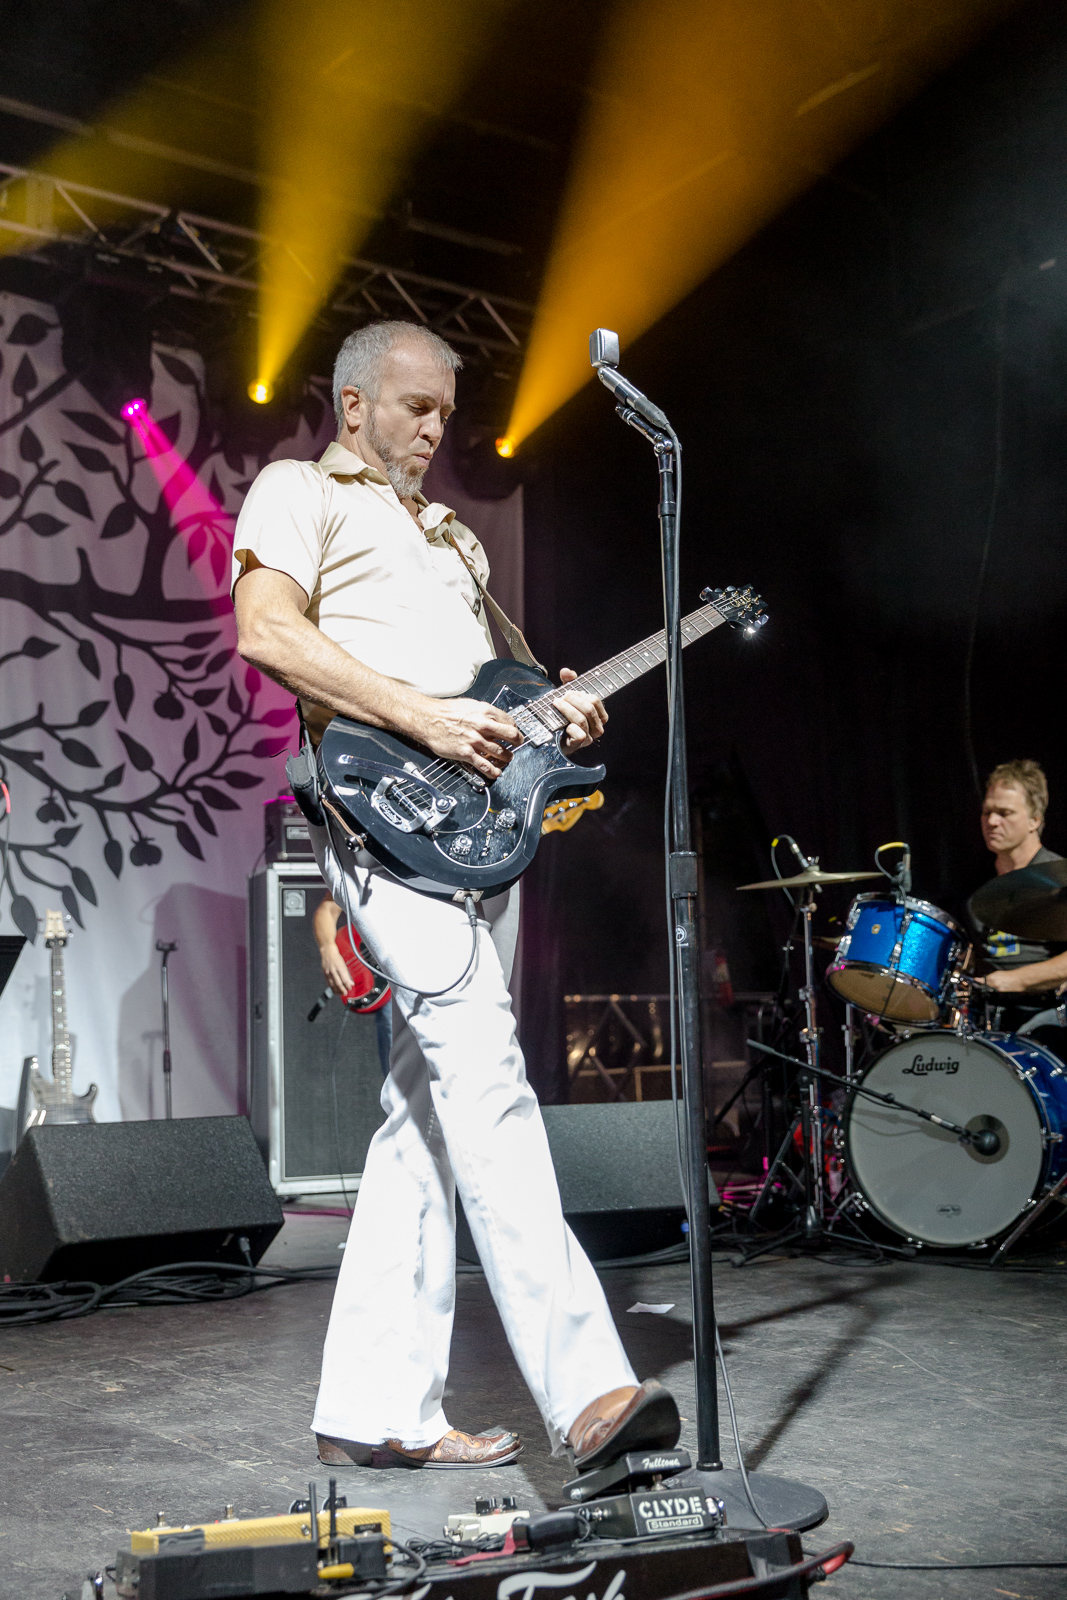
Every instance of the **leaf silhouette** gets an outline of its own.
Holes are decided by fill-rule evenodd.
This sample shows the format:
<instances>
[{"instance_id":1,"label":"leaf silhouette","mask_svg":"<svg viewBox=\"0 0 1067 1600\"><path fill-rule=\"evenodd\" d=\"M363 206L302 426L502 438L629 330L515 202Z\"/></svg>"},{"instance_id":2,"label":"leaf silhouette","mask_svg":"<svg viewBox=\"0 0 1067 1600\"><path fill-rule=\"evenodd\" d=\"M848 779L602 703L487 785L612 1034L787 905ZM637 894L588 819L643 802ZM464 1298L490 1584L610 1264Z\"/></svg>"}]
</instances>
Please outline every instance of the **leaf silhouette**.
<instances>
[{"instance_id":1,"label":"leaf silhouette","mask_svg":"<svg viewBox=\"0 0 1067 1600\"><path fill-rule=\"evenodd\" d=\"M187 553L187 560L189 567L202 556L206 548L208 535L206 526L202 523L192 530L188 538Z\"/></svg>"},{"instance_id":2,"label":"leaf silhouette","mask_svg":"<svg viewBox=\"0 0 1067 1600\"><path fill-rule=\"evenodd\" d=\"M220 775L220 780L235 789L242 790L257 786L264 781L263 777L242 771L235 771L230 773Z\"/></svg>"},{"instance_id":3,"label":"leaf silhouette","mask_svg":"<svg viewBox=\"0 0 1067 1600\"><path fill-rule=\"evenodd\" d=\"M30 356L23 354L11 384L13 392L21 399L28 397L38 385L38 375Z\"/></svg>"},{"instance_id":4,"label":"leaf silhouette","mask_svg":"<svg viewBox=\"0 0 1067 1600\"><path fill-rule=\"evenodd\" d=\"M227 704L230 711L236 715L240 715L243 710L243 705L238 692L232 680L229 685L227 696Z\"/></svg>"},{"instance_id":5,"label":"leaf silhouette","mask_svg":"<svg viewBox=\"0 0 1067 1600\"><path fill-rule=\"evenodd\" d=\"M87 873L80 866L72 866L71 871L72 881L79 894L93 906L97 905L97 899L94 887Z\"/></svg>"},{"instance_id":6,"label":"leaf silhouette","mask_svg":"<svg viewBox=\"0 0 1067 1600\"><path fill-rule=\"evenodd\" d=\"M215 810L235 811L239 809L239 805L227 795L210 785L201 785L201 793L205 802Z\"/></svg>"},{"instance_id":7,"label":"leaf silhouette","mask_svg":"<svg viewBox=\"0 0 1067 1600\"><path fill-rule=\"evenodd\" d=\"M61 749L65 757L74 764L94 768L99 767L100 763L93 751L80 741L72 738L66 738L61 741Z\"/></svg>"},{"instance_id":8,"label":"leaf silhouette","mask_svg":"<svg viewBox=\"0 0 1067 1600\"><path fill-rule=\"evenodd\" d=\"M186 764L197 760L200 745L198 727L194 721L183 742L183 759Z\"/></svg>"},{"instance_id":9,"label":"leaf silhouette","mask_svg":"<svg viewBox=\"0 0 1067 1600\"><path fill-rule=\"evenodd\" d=\"M175 412L157 423L158 428L163 433L171 447L174 447L179 436L181 425L181 412ZM194 837L190 832L190 837Z\"/></svg>"},{"instance_id":10,"label":"leaf silhouette","mask_svg":"<svg viewBox=\"0 0 1067 1600\"><path fill-rule=\"evenodd\" d=\"M177 840L187 852L199 860L204 860L203 855L198 839L186 822L177 822L175 829Z\"/></svg>"},{"instance_id":11,"label":"leaf silhouette","mask_svg":"<svg viewBox=\"0 0 1067 1600\"><path fill-rule=\"evenodd\" d=\"M182 641L184 647L194 649L205 647L212 643L219 635L219 630L203 631L186 635Z\"/></svg>"},{"instance_id":12,"label":"leaf silhouette","mask_svg":"<svg viewBox=\"0 0 1067 1600\"><path fill-rule=\"evenodd\" d=\"M210 676L222 669L230 660L235 652L231 647L217 652L209 660L205 669L206 674Z\"/></svg>"},{"instance_id":13,"label":"leaf silhouette","mask_svg":"<svg viewBox=\"0 0 1067 1600\"><path fill-rule=\"evenodd\" d=\"M108 423L94 413L81 411L65 410L63 414L89 435L104 443L119 445L122 441L121 435Z\"/></svg>"},{"instance_id":14,"label":"leaf silhouette","mask_svg":"<svg viewBox=\"0 0 1067 1600\"><path fill-rule=\"evenodd\" d=\"M250 666L246 669L245 678L245 686L249 694L253 694L258 693L262 686L262 678L258 670Z\"/></svg>"},{"instance_id":15,"label":"leaf silhouette","mask_svg":"<svg viewBox=\"0 0 1067 1600\"><path fill-rule=\"evenodd\" d=\"M131 762L135 769L142 772L151 770L153 766L153 757L147 749L123 731L119 729L119 737L126 749Z\"/></svg>"},{"instance_id":16,"label":"leaf silhouette","mask_svg":"<svg viewBox=\"0 0 1067 1600\"><path fill-rule=\"evenodd\" d=\"M288 724L295 715L295 708L277 708L266 712L257 720L260 724L273 727L279 727Z\"/></svg>"},{"instance_id":17,"label":"leaf silhouette","mask_svg":"<svg viewBox=\"0 0 1067 1600\"><path fill-rule=\"evenodd\" d=\"M38 931L37 916L33 905L25 895L19 894L13 896L10 907L12 918L21 933L31 944L35 943Z\"/></svg>"},{"instance_id":18,"label":"leaf silhouette","mask_svg":"<svg viewBox=\"0 0 1067 1600\"><path fill-rule=\"evenodd\" d=\"M7 500L17 496L20 489L19 479L12 473L5 471L0 471L0 498Z\"/></svg>"},{"instance_id":19,"label":"leaf silhouette","mask_svg":"<svg viewBox=\"0 0 1067 1600\"><path fill-rule=\"evenodd\" d=\"M231 560L230 552L224 544L217 542L211 547L210 558L210 563L212 574L216 584L221 583Z\"/></svg>"},{"instance_id":20,"label":"leaf silhouette","mask_svg":"<svg viewBox=\"0 0 1067 1600\"><path fill-rule=\"evenodd\" d=\"M54 838L54 843L61 848L66 848L73 840L81 830L81 825L69 826L57 829Z\"/></svg>"},{"instance_id":21,"label":"leaf silhouette","mask_svg":"<svg viewBox=\"0 0 1067 1600\"><path fill-rule=\"evenodd\" d=\"M110 837L103 846L103 853L106 864L116 878L120 877L124 861L123 849L119 841Z\"/></svg>"},{"instance_id":22,"label":"leaf silhouette","mask_svg":"<svg viewBox=\"0 0 1067 1600\"><path fill-rule=\"evenodd\" d=\"M261 759L273 757L290 747L290 738L263 739L256 742L251 751L252 757Z\"/></svg>"},{"instance_id":23,"label":"leaf silhouette","mask_svg":"<svg viewBox=\"0 0 1067 1600\"><path fill-rule=\"evenodd\" d=\"M61 896L65 908L70 916L80 928L84 928L78 901L74 891L68 886L64 885L61 890Z\"/></svg>"},{"instance_id":24,"label":"leaf silhouette","mask_svg":"<svg viewBox=\"0 0 1067 1600\"><path fill-rule=\"evenodd\" d=\"M160 363L172 378L179 383L195 387L197 383L196 375L192 368L175 356L157 349L155 353Z\"/></svg>"},{"instance_id":25,"label":"leaf silhouette","mask_svg":"<svg viewBox=\"0 0 1067 1600\"><path fill-rule=\"evenodd\" d=\"M217 471L213 468L209 479L208 488L208 492L213 499L220 507L224 506L225 498L225 492L217 475Z\"/></svg>"},{"instance_id":26,"label":"leaf silhouette","mask_svg":"<svg viewBox=\"0 0 1067 1600\"><path fill-rule=\"evenodd\" d=\"M101 791L115 787L121 783L125 768L125 764L121 763L107 774L99 787Z\"/></svg>"},{"instance_id":27,"label":"leaf silhouette","mask_svg":"<svg viewBox=\"0 0 1067 1600\"><path fill-rule=\"evenodd\" d=\"M169 720L181 720L184 715L184 709L180 700L173 693L168 690L158 696L153 703L155 714L161 718Z\"/></svg>"},{"instance_id":28,"label":"leaf silhouette","mask_svg":"<svg viewBox=\"0 0 1067 1600\"><path fill-rule=\"evenodd\" d=\"M212 705L221 692L221 688L205 688L194 691L192 698L195 704L202 707Z\"/></svg>"},{"instance_id":29,"label":"leaf silhouette","mask_svg":"<svg viewBox=\"0 0 1067 1600\"><path fill-rule=\"evenodd\" d=\"M77 721L79 726L86 727L94 725L108 708L110 702L106 700L100 700L91 703L82 709L78 716Z\"/></svg>"},{"instance_id":30,"label":"leaf silhouette","mask_svg":"<svg viewBox=\"0 0 1067 1600\"><path fill-rule=\"evenodd\" d=\"M205 659L205 652L200 652L184 659L180 664L181 668L185 671L192 672L201 666Z\"/></svg>"},{"instance_id":31,"label":"leaf silhouette","mask_svg":"<svg viewBox=\"0 0 1067 1600\"><path fill-rule=\"evenodd\" d=\"M198 802L193 801L193 813L201 828L210 835L217 836L217 829L209 813L203 805Z\"/></svg>"},{"instance_id":32,"label":"leaf silhouette","mask_svg":"<svg viewBox=\"0 0 1067 1600\"><path fill-rule=\"evenodd\" d=\"M68 509L88 518L92 516L90 505L84 491L79 485L68 480L58 480L54 486L54 491L57 499Z\"/></svg>"},{"instance_id":33,"label":"leaf silhouette","mask_svg":"<svg viewBox=\"0 0 1067 1600\"><path fill-rule=\"evenodd\" d=\"M100 533L101 539L110 539L122 536L132 529L136 521L136 515L134 509L128 502L122 501L112 508L105 520ZM95 455L100 453L96 452L87 452Z\"/></svg>"},{"instance_id":34,"label":"leaf silhouette","mask_svg":"<svg viewBox=\"0 0 1067 1600\"><path fill-rule=\"evenodd\" d=\"M227 735L229 731L228 726L222 718L208 711L207 719L214 732L221 736Z\"/></svg>"},{"instance_id":35,"label":"leaf silhouette","mask_svg":"<svg viewBox=\"0 0 1067 1600\"><path fill-rule=\"evenodd\" d=\"M91 640L84 639L79 642L77 651L79 659L85 669L99 680L100 674L100 666L96 650Z\"/></svg>"},{"instance_id":36,"label":"leaf silhouette","mask_svg":"<svg viewBox=\"0 0 1067 1600\"><path fill-rule=\"evenodd\" d=\"M134 686L131 678L126 673L120 673L114 678L113 689L116 705L123 720L125 721L134 699Z\"/></svg>"},{"instance_id":37,"label":"leaf silhouette","mask_svg":"<svg viewBox=\"0 0 1067 1600\"><path fill-rule=\"evenodd\" d=\"M244 456L237 448L231 445L224 445L222 450L223 458L228 468L233 472L239 475L244 475Z\"/></svg>"},{"instance_id":38,"label":"leaf silhouette","mask_svg":"<svg viewBox=\"0 0 1067 1600\"><path fill-rule=\"evenodd\" d=\"M51 653L59 647L56 643L47 641L35 636L29 636L22 646L22 653L32 659L41 659Z\"/></svg>"},{"instance_id":39,"label":"leaf silhouette","mask_svg":"<svg viewBox=\"0 0 1067 1600\"><path fill-rule=\"evenodd\" d=\"M111 469L107 458L100 450L67 441L67 446L85 471L96 474L107 472Z\"/></svg>"},{"instance_id":40,"label":"leaf silhouette","mask_svg":"<svg viewBox=\"0 0 1067 1600\"><path fill-rule=\"evenodd\" d=\"M37 462L43 457L43 447L40 440L36 434L29 426L25 426L22 430L19 437L19 452L22 459L28 462ZM24 356L24 361L29 361Z\"/></svg>"},{"instance_id":41,"label":"leaf silhouette","mask_svg":"<svg viewBox=\"0 0 1067 1600\"><path fill-rule=\"evenodd\" d=\"M32 346L41 342L55 325L47 322L40 317L31 313L24 313L17 320L6 341L10 345Z\"/></svg>"},{"instance_id":42,"label":"leaf silhouette","mask_svg":"<svg viewBox=\"0 0 1067 1600\"><path fill-rule=\"evenodd\" d=\"M41 537L51 537L65 529L70 524L44 512L40 512L27 517L25 521L32 531Z\"/></svg>"}]
</instances>

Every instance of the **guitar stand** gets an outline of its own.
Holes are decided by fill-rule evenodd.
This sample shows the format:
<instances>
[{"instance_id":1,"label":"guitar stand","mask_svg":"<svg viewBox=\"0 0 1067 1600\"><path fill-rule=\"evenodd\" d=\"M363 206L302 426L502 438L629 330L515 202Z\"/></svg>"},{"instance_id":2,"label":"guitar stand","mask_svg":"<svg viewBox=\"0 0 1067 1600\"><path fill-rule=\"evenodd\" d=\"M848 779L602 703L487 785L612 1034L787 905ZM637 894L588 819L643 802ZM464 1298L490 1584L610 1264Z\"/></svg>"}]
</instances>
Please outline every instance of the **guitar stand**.
<instances>
[{"instance_id":1,"label":"guitar stand","mask_svg":"<svg viewBox=\"0 0 1067 1600\"><path fill-rule=\"evenodd\" d=\"M173 1117L172 1102L172 1064L170 1039L168 956L179 948L177 942L156 941L156 948L161 954L161 984L164 1088L165 1104L165 1118L170 1121Z\"/></svg>"}]
</instances>

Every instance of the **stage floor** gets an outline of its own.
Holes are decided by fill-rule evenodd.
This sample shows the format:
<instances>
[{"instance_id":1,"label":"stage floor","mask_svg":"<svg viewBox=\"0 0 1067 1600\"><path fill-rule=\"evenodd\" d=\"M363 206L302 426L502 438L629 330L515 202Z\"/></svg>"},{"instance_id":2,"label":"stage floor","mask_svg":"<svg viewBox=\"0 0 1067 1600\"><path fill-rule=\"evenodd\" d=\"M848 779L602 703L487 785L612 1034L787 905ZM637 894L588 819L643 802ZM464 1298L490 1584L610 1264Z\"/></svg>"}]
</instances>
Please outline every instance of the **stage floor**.
<instances>
[{"instance_id":1,"label":"stage floor","mask_svg":"<svg viewBox=\"0 0 1067 1600\"><path fill-rule=\"evenodd\" d=\"M880 1562L1067 1559L1062 1433L1067 1343L1063 1278L911 1264L861 1266L773 1258L739 1271L717 1261L716 1299L749 1466L812 1483L830 1502L830 1520L804 1538L812 1551L850 1537L860 1557ZM113 1559L125 1529L152 1525L159 1510L175 1523L216 1518L229 1501L243 1514L284 1511L313 1476L325 1494L327 1471L316 1462L308 1428L333 1285L302 1282L224 1305L105 1312L76 1322L0 1331L0 1595L17 1600L52 1600ZM397 1533L437 1536L446 1513L472 1508L475 1495L513 1493L531 1511L553 1503L570 1469L549 1456L543 1428L510 1356L484 1278L460 1277L448 1407L453 1424L475 1430L498 1422L519 1428L527 1442L520 1464L484 1474L364 1470L339 1474L349 1504L387 1507ZM694 1443L687 1268L606 1271L604 1285L636 1370L672 1386L686 1418L681 1443ZM819 1592L849 1600L895 1596L1042 1599L1067 1593L1065 1571L883 1572L850 1567ZM335 1261L346 1224L337 1218L291 1214L270 1258L291 1266ZM676 1303L668 1315L627 1314L635 1301ZM724 1459L735 1464L724 1422Z\"/></svg>"}]
</instances>

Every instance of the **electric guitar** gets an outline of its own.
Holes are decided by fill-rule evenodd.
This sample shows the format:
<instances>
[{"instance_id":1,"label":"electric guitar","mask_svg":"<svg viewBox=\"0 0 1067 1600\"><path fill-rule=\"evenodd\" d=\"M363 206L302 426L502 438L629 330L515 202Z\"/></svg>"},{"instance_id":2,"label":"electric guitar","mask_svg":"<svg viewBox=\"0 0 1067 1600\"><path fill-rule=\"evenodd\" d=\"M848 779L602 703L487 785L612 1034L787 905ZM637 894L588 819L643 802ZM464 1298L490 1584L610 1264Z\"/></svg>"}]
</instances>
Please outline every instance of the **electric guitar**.
<instances>
[{"instance_id":1,"label":"electric guitar","mask_svg":"<svg viewBox=\"0 0 1067 1600\"><path fill-rule=\"evenodd\" d=\"M509 715L525 739L499 777L490 783L465 764L440 758L397 735L338 716L329 723L318 750L318 770L326 818L337 849L344 843L371 852L392 874L421 892L458 899L468 892L490 897L512 886L530 864L539 843L545 809L553 801L590 796L607 775L605 766L583 766L569 759L561 749L566 721L551 702L563 692L540 671L509 659L493 659L482 667L465 696L498 706ZM682 641L685 646L727 622L752 634L768 620L757 594L732 587L702 591L703 607L681 620ZM665 634L662 630L564 686L604 698L666 660Z\"/></svg>"},{"instance_id":2,"label":"electric guitar","mask_svg":"<svg viewBox=\"0 0 1067 1600\"><path fill-rule=\"evenodd\" d=\"M93 1084L84 1095L73 1095L71 1053L67 1023L64 963L64 951L68 936L61 911L48 910L45 923L45 943L50 951L52 1031L53 1039L51 1081L39 1071L37 1057L29 1057L24 1061L17 1111L17 1132L19 1137L30 1127L48 1123L85 1123L94 1121L93 1106L98 1090Z\"/></svg>"}]
</instances>

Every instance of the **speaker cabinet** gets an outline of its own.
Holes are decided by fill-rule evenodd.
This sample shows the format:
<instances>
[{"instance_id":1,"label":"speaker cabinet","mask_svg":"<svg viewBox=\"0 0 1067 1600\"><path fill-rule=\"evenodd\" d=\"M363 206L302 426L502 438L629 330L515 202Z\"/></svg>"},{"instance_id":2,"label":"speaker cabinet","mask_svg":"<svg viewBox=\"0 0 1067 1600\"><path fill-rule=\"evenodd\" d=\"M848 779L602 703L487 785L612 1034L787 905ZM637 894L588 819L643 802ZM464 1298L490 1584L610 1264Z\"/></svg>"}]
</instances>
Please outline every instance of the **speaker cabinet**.
<instances>
[{"instance_id":1,"label":"speaker cabinet","mask_svg":"<svg viewBox=\"0 0 1067 1600\"><path fill-rule=\"evenodd\" d=\"M671 1101L546 1106L541 1108L557 1178L564 1215L576 1236L593 1261L640 1254L683 1243L684 1200L679 1175L674 1109ZM457 1202L457 1255L470 1263L479 1260L462 1208ZM713 1207L719 1200L709 1172L708 1181Z\"/></svg>"},{"instance_id":2,"label":"speaker cabinet","mask_svg":"<svg viewBox=\"0 0 1067 1600\"><path fill-rule=\"evenodd\" d=\"M379 1101L382 1082L376 1016L347 1011L335 997L310 1024L306 1015L326 987L312 925L315 911L327 891L314 863L280 860L251 878L249 908L249 1113L275 1192L282 1196L335 1192L343 1186L357 1189L371 1137L384 1120Z\"/></svg>"},{"instance_id":3,"label":"speaker cabinet","mask_svg":"<svg viewBox=\"0 0 1067 1600\"><path fill-rule=\"evenodd\" d=\"M0 1183L0 1275L16 1282L76 1280L108 1284L148 1268L186 1260L244 1263L241 1240L246 1238L252 1259L257 1262L284 1222L280 1206L268 1182L259 1150L248 1123L242 1116L99 1124L44 1124L26 1131Z\"/></svg>"}]
</instances>

